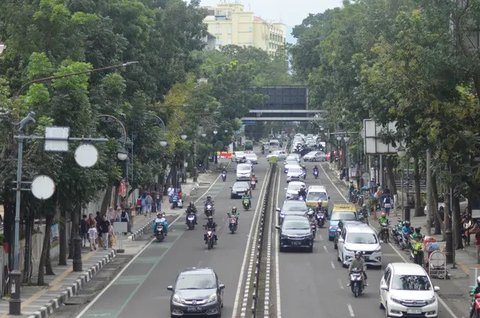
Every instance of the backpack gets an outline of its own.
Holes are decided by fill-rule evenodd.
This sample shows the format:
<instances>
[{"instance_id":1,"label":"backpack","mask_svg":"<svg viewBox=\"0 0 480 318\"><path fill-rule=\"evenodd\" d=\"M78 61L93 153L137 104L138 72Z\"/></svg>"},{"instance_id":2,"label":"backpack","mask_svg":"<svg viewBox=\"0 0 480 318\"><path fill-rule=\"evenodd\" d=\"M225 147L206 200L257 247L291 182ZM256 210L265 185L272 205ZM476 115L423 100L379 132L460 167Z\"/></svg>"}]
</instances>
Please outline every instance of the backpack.
<instances>
[{"instance_id":1,"label":"backpack","mask_svg":"<svg viewBox=\"0 0 480 318\"><path fill-rule=\"evenodd\" d=\"M389 196L388 196L384 199L384 203L390 204L391 202L391 200Z\"/></svg>"}]
</instances>

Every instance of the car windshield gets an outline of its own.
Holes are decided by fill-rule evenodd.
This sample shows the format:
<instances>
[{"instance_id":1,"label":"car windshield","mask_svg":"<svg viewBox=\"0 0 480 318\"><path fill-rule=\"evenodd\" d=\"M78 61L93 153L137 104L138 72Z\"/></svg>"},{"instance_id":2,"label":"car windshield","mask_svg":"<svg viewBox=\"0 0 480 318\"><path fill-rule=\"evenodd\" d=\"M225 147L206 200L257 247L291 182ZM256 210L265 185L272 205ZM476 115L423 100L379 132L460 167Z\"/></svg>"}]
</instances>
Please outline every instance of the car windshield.
<instances>
[{"instance_id":1,"label":"car windshield","mask_svg":"<svg viewBox=\"0 0 480 318\"><path fill-rule=\"evenodd\" d=\"M175 290L196 289L212 289L216 288L216 281L214 275L210 274L181 274L177 280L176 286Z\"/></svg>"},{"instance_id":2,"label":"car windshield","mask_svg":"<svg viewBox=\"0 0 480 318\"><path fill-rule=\"evenodd\" d=\"M248 188L249 186L247 182L238 182L234 184L233 187L234 188Z\"/></svg>"},{"instance_id":3,"label":"car windshield","mask_svg":"<svg viewBox=\"0 0 480 318\"><path fill-rule=\"evenodd\" d=\"M307 230L311 227L310 226L307 220L303 221L298 220L300 221L288 221L284 222L283 227L286 230Z\"/></svg>"},{"instance_id":4,"label":"car windshield","mask_svg":"<svg viewBox=\"0 0 480 318\"><path fill-rule=\"evenodd\" d=\"M294 191L298 192L301 188L304 185L302 184L294 184L290 183L287 189L289 191Z\"/></svg>"},{"instance_id":5,"label":"car windshield","mask_svg":"<svg viewBox=\"0 0 480 318\"><path fill-rule=\"evenodd\" d=\"M240 171L247 171L251 170L251 167L248 165L241 165L236 168Z\"/></svg>"},{"instance_id":6,"label":"car windshield","mask_svg":"<svg viewBox=\"0 0 480 318\"><path fill-rule=\"evenodd\" d=\"M300 168L296 167L291 167L290 169L289 167L288 173L296 174L301 173L304 171Z\"/></svg>"},{"instance_id":7,"label":"car windshield","mask_svg":"<svg viewBox=\"0 0 480 318\"><path fill-rule=\"evenodd\" d=\"M298 201L298 203L295 201L291 201L294 203L289 203L284 205L284 210L287 211L306 211L307 209L307 208L304 202L300 201Z\"/></svg>"},{"instance_id":8,"label":"car windshield","mask_svg":"<svg viewBox=\"0 0 480 318\"><path fill-rule=\"evenodd\" d=\"M372 233L349 233L347 236L346 240L348 243L361 244L377 244L378 242L376 236Z\"/></svg>"},{"instance_id":9,"label":"car windshield","mask_svg":"<svg viewBox=\"0 0 480 318\"><path fill-rule=\"evenodd\" d=\"M334 221L343 220L355 220L356 218L356 217L355 213L351 212L334 212L333 214L332 212L331 220L336 220Z\"/></svg>"},{"instance_id":10,"label":"car windshield","mask_svg":"<svg viewBox=\"0 0 480 318\"><path fill-rule=\"evenodd\" d=\"M392 283L392 289L399 290L425 291L431 289L430 281L426 275L394 275Z\"/></svg>"},{"instance_id":11,"label":"car windshield","mask_svg":"<svg viewBox=\"0 0 480 318\"><path fill-rule=\"evenodd\" d=\"M309 201L313 201L328 200L328 197L326 193L324 192L309 192L307 195L306 200Z\"/></svg>"}]
</instances>

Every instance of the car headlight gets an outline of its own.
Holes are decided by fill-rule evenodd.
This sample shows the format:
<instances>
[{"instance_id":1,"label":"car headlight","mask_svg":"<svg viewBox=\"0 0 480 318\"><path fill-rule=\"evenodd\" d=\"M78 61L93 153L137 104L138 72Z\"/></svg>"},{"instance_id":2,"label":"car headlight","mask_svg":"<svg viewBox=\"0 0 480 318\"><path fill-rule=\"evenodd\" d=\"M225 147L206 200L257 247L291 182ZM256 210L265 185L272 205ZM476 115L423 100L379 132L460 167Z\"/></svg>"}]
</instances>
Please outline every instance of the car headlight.
<instances>
[{"instance_id":1,"label":"car headlight","mask_svg":"<svg viewBox=\"0 0 480 318\"><path fill-rule=\"evenodd\" d=\"M436 296L434 296L430 299L426 300L426 304L428 305L434 303L436 300Z\"/></svg>"},{"instance_id":2,"label":"car headlight","mask_svg":"<svg viewBox=\"0 0 480 318\"><path fill-rule=\"evenodd\" d=\"M217 294L213 294L208 298L207 303L217 302L215 301L217 301Z\"/></svg>"},{"instance_id":3,"label":"car headlight","mask_svg":"<svg viewBox=\"0 0 480 318\"><path fill-rule=\"evenodd\" d=\"M396 303L401 304L401 300L398 299L393 297L390 297L391 300Z\"/></svg>"},{"instance_id":4,"label":"car headlight","mask_svg":"<svg viewBox=\"0 0 480 318\"><path fill-rule=\"evenodd\" d=\"M381 246L380 245L372 252L378 252L376 253L381 252Z\"/></svg>"},{"instance_id":5,"label":"car headlight","mask_svg":"<svg viewBox=\"0 0 480 318\"><path fill-rule=\"evenodd\" d=\"M183 299L179 296L176 294L174 294L172 300L173 303L179 304L183 304Z\"/></svg>"},{"instance_id":6,"label":"car headlight","mask_svg":"<svg viewBox=\"0 0 480 318\"><path fill-rule=\"evenodd\" d=\"M348 248L344 246L345 251L348 252L355 252L353 250L349 249Z\"/></svg>"},{"instance_id":7,"label":"car headlight","mask_svg":"<svg viewBox=\"0 0 480 318\"><path fill-rule=\"evenodd\" d=\"M285 217L285 214L284 213L280 213L280 217L283 218Z\"/></svg>"},{"instance_id":8,"label":"car headlight","mask_svg":"<svg viewBox=\"0 0 480 318\"><path fill-rule=\"evenodd\" d=\"M280 239L288 239L288 236L283 234L280 236Z\"/></svg>"}]
</instances>

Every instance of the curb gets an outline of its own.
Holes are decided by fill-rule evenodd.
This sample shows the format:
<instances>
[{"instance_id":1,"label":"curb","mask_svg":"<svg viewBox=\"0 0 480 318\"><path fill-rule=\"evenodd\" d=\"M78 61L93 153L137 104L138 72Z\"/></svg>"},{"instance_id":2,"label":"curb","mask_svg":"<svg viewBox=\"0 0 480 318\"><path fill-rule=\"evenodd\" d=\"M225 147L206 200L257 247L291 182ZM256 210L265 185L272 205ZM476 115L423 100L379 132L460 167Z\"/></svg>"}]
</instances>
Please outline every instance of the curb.
<instances>
[{"instance_id":1,"label":"curb","mask_svg":"<svg viewBox=\"0 0 480 318\"><path fill-rule=\"evenodd\" d=\"M151 219L137 230L129 237L132 241L135 241L138 237L142 237L144 233L145 228L150 227L152 223L154 220L153 218Z\"/></svg>"},{"instance_id":2,"label":"curb","mask_svg":"<svg viewBox=\"0 0 480 318\"><path fill-rule=\"evenodd\" d=\"M82 276L76 280L73 284L67 287L62 291L61 295L53 299L39 310L28 316L28 318L45 318L49 316L57 309L64 304L66 300L78 294L82 287L90 281L95 275L98 272L107 264L111 262L116 256L115 250L111 250L109 253L86 271L82 273Z\"/></svg>"}]
</instances>

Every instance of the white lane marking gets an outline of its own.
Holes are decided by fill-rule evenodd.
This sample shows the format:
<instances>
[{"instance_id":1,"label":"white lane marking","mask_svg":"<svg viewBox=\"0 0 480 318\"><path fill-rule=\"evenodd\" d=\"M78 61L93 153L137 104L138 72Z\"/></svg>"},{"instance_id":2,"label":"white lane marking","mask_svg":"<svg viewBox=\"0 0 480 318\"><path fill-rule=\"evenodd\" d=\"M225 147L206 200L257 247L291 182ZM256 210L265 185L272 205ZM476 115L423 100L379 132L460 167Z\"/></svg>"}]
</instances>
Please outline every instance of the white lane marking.
<instances>
[{"instance_id":1,"label":"white lane marking","mask_svg":"<svg viewBox=\"0 0 480 318\"><path fill-rule=\"evenodd\" d=\"M319 241L323 241L324 240L322 235L321 234L317 234L317 236L319 239Z\"/></svg>"},{"instance_id":2,"label":"white lane marking","mask_svg":"<svg viewBox=\"0 0 480 318\"><path fill-rule=\"evenodd\" d=\"M246 278L244 295L242 302L241 314L239 315L244 318L246 314L246 308L248 300L248 291L247 286L250 284L251 274L253 267L253 263L255 258L256 244L257 240L252 238L256 238L258 230L258 226L256 226L256 219L259 219L259 208L262 201L262 194L265 191L267 182L263 182L262 186L257 204L250 229L248 239L240 272L237 288L232 314L232 318L238 317L237 314L240 298L241 289L242 287L245 274L245 271L249 250L251 254L250 257L248 273ZM269 169L266 175L265 180L270 177L271 170ZM253 237L251 236L255 228L255 233Z\"/></svg>"},{"instance_id":3,"label":"white lane marking","mask_svg":"<svg viewBox=\"0 0 480 318\"><path fill-rule=\"evenodd\" d=\"M264 318L270 318L270 277L271 273L272 243L272 234L273 236L272 230L274 219L275 219L271 209L270 209L264 213L270 213L267 231L268 238L267 241L267 258L266 262L265 285L265 289L264 312ZM281 180L277 180L278 184Z\"/></svg>"},{"instance_id":4,"label":"white lane marking","mask_svg":"<svg viewBox=\"0 0 480 318\"><path fill-rule=\"evenodd\" d=\"M276 295L276 305L277 313L276 317L281 318L281 296L279 268L279 235L278 231L279 230L275 231L275 273ZM276 196L276 206L278 206L279 202L280 185L281 179L281 173L279 173L279 178L277 191ZM277 218L276 211L274 215L275 220Z\"/></svg>"},{"instance_id":5,"label":"white lane marking","mask_svg":"<svg viewBox=\"0 0 480 318\"><path fill-rule=\"evenodd\" d=\"M334 263L332 262L334 261L331 261L331 265L332 269L335 269L336 268Z\"/></svg>"},{"instance_id":6,"label":"white lane marking","mask_svg":"<svg viewBox=\"0 0 480 318\"><path fill-rule=\"evenodd\" d=\"M340 195L344 200L345 202L349 202L348 201L346 198L339 189L334 183L332 179L329 176L325 170L323 166L324 165L320 165L321 168L327 178L330 182L335 188Z\"/></svg>"},{"instance_id":7,"label":"white lane marking","mask_svg":"<svg viewBox=\"0 0 480 318\"><path fill-rule=\"evenodd\" d=\"M328 253L329 253L328 249L326 245L324 245L323 248L327 254Z\"/></svg>"},{"instance_id":8,"label":"white lane marking","mask_svg":"<svg viewBox=\"0 0 480 318\"><path fill-rule=\"evenodd\" d=\"M340 288L340 289L344 290L344 288L343 283L341 279L338 279L339 284Z\"/></svg>"},{"instance_id":9,"label":"white lane marking","mask_svg":"<svg viewBox=\"0 0 480 318\"><path fill-rule=\"evenodd\" d=\"M355 317L355 315L352 307L351 304L347 304L348 310L351 317Z\"/></svg>"},{"instance_id":10,"label":"white lane marking","mask_svg":"<svg viewBox=\"0 0 480 318\"><path fill-rule=\"evenodd\" d=\"M85 314L100 298L104 294L120 277L138 257L157 239L153 238L123 267L123 268L105 288L84 308L75 318L79 318ZM218 176L211 185L200 198L199 198L193 203L197 203L215 184L218 180L220 176ZM172 223L168 225L169 228L181 218L185 218L181 213Z\"/></svg>"},{"instance_id":11,"label":"white lane marking","mask_svg":"<svg viewBox=\"0 0 480 318\"><path fill-rule=\"evenodd\" d=\"M453 311L437 293L437 298L442 305L450 315L453 318L458 318L454 313ZM404 257L392 243L388 243L400 258L406 263L408 263L407 259Z\"/></svg>"}]
</instances>

